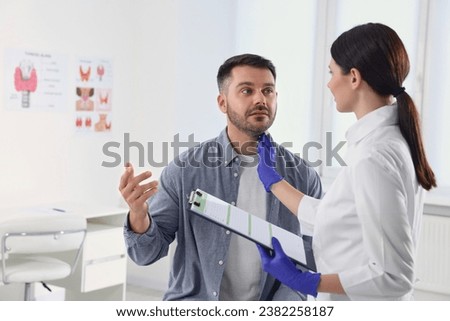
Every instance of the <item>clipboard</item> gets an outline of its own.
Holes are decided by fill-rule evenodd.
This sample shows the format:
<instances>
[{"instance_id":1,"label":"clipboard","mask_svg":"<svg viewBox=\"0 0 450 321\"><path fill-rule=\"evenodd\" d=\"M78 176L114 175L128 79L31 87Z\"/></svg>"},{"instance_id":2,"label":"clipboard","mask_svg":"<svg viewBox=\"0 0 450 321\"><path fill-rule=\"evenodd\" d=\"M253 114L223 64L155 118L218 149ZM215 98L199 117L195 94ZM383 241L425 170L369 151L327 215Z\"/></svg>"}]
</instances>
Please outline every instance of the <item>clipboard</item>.
<instances>
[{"instance_id":1,"label":"clipboard","mask_svg":"<svg viewBox=\"0 0 450 321\"><path fill-rule=\"evenodd\" d=\"M191 192L189 200L190 208L192 212L212 222L228 229L242 236L267 248L272 249L271 237L276 237L280 242L286 255L298 264L307 269L316 272L316 268L310 244L301 237L295 234L247 212L220 199L197 188L196 190Z\"/></svg>"}]
</instances>

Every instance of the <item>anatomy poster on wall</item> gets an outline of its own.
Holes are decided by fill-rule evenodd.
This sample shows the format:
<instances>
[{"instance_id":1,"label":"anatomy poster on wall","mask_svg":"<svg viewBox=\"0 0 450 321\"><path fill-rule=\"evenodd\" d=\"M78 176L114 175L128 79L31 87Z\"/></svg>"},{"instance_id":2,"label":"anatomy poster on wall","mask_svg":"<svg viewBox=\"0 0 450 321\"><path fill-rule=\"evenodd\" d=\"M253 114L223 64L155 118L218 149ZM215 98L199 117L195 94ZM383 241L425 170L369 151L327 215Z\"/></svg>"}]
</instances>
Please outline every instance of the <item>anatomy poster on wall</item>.
<instances>
[{"instance_id":1,"label":"anatomy poster on wall","mask_svg":"<svg viewBox=\"0 0 450 321\"><path fill-rule=\"evenodd\" d=\"M76 61L75 67L76 77L76 84L74 92L75 96L75 100L74 104L75 114L74 124L77 132L109 132L112 128L112 87L113 81L112 64L109 60L103 59L97 59L81 58Z\"/></svg>"},{"instance_id":2,"label":"anatomy poster on wall","mask_svg":"<svg viewBox=\"0 0 450 321\"><path fill-rule=\"evenodd\" d=\"M7 49L5 52L5 61L4 78L5 88L6 108L12 110L35 111L59 111L64 110L67 106L67 74L68 58L64 55L45 53L37 51L16 49Z\"/></svg>"}]
</instances>

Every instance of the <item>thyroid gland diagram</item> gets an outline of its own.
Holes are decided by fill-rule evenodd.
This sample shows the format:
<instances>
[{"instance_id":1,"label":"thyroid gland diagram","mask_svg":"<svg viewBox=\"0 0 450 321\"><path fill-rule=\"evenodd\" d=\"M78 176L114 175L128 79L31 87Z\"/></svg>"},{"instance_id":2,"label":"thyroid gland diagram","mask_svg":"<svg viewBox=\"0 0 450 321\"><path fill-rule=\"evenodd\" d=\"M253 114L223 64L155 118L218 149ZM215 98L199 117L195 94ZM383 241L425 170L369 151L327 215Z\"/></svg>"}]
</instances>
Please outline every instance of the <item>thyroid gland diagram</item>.
<instances>
[{"instance_id":1,"label":"thyroid gland diagram","mask_svg":"<svg viewBox=\"0 0 450 321\"><path fill-rule=\"evenodd\" d=\"M30 92L34 92L37 87L37 74L32 62L27 60L23 60L15 70L14 80L15 88L17 91L22 93L22 107L27 108L30 106Z\"/></svg>"},{"instance_id":2,"label":"thyroid gland diagram","mask_svg":"<svg viewBox=\"0 0 450 321\"><path fill-rule=\"evenodd\" d=\"M80 65L79 68L80 78L82 82L88 82L90 78L91 72L91 67L89 66L86 71L82 69L84 68Z\"/></svg>"},{"instance_id":3,"label":"thyroid gland diagram","mask_svg":"<svg viewBox=\"0 0 450 321\"><path fill-rule=\"evenodd\" d=\"M100 81L102 81L102 79L105 73L105 69L103 65L98 65L97 68L97 74L99 78Z\"/></svg>"}]
</instances>

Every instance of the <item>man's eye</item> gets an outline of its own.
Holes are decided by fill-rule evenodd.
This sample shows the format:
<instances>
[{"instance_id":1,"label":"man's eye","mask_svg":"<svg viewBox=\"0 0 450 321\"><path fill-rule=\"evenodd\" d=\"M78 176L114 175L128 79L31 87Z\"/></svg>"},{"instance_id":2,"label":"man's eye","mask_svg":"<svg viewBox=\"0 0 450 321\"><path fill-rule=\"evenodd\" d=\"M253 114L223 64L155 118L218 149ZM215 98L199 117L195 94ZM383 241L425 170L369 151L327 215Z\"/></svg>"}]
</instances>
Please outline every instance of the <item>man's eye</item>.
<instances>
[{"instance_id":1,"label":"man's eye","mask_svg":"<svg viewBox=\"0 0 450 321\"><path fill-rule=\"evenodd\" d=\"M248 89L243 89L241 92L244 94L250 94L252 92L251 89L250 89L246 88Z\"/></svg>"},{"instance_id":2,"label":"man's eye","mask_svg":"<svg viewBox=\"0 0 450 321\"><path fill-rule=\"evenodd\" d=\"M275 91L271 88L268 88L264 90L264 93L267 94L271 94Z\"/></svg>"}]
</instances>

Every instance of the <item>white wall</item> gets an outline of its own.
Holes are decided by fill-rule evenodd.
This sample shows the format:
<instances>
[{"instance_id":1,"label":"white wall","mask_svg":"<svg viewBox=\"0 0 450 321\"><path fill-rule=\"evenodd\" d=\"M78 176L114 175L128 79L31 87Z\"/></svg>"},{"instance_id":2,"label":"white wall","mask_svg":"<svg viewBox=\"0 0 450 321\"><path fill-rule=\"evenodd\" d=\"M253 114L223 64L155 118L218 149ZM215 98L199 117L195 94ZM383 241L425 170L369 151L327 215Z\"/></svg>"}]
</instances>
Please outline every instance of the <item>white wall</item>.
<instances>
[{"instance_id":1,"label":"white wall","mask_svg":"<svg viewBox=\"0 0 450 321\"><path fill-rule=\"evenodd\" d=\"M187 1L179 0L176 7L177 23L177 52L176 93L175 118L176 132L180 134L180 138L187 140L187 135L194 134L195 141L202 141L216 136L226 126L226 117L220 111L217 105L217 97L218 93L216 78L218 68L227 58L241 52L236 52L235 40L236 36L236 9L235 0L228 1L218 0L201 0Z\"/></svg>"},{"instance_id":2,"label":"white wall","mask_svg":"<svg viewBox=\"0 0 450 321\"><path fill-rule=\"evenodd\" d=\"M241 52L250 52L260 54L271 60L275 64L277 71L278 108L276 120L271 128L271 132L279 143L286 142L292 143L292 150L297 153L302 151L302 146L313 139L311 127L313 117L316 111L312 104L313 84L311 80L313 72L315 47L308 45L314 42L317 2L316 0L286 0L280 1L264 0L237 1L238 5L236 16L238 30L236 36L237 50Z\"/></svg>"},{"instance_id":3,"label":"white wall","mask_svg":"<svg viewBox=\"0 0 450 321\"><path fill-rule=\"evenodd\" d=\"M225 125L225 118L216 105L217 90L215 78L218 66L229 56L235 53L235 1L128 0L83 0L71 1L49 0L0 0L0 94L0 166L3 170L0 176L0 207L28 206L63 201L78 201L92 203L123 204L117 186L123 167L107 168L101 166L102 161L111 161L103 154L102 147L107 141L117 141L123 146L117 151L123 156L124 133L129 133L131 140L142 143L148 152L147 143L153 142L155 160L163 160L162 145L171 142L175 134L180 134L180 140L187 140L189 134L194 134L195 140L200 141L216 135ZM25 112L5 110L4 71L5 50L11 48L33 50L46 53L66 55L68 59L67 89L68 93L67 103L59 113L36 111ZM76 59L83 56L110 59L113 63L113 129L111 133L90 135L76 134L73 125L74 108L75 68ZM139 267L129 261L128 268L130 282L158 288L166 288L169 265L167 258L149 267ZM136 149L131 149L132 162L138 167L138 154ZM157 179L163 168L150 168ZM146 153L144 168L149 169ZM172 149L167 158L172 160Z\"/></svg>"},{"instance_id":4,"label":"white wall","mask_svg":"<svg viewBox=\"0 0 450 321\"><path fill-rule=\"evenodd\" d=\"M120 169L106 169L100 166L103 159L101 146L108 140L116 140L124 130L128 130L134 121L129 109L134 107L135 96L133 87L135 63L130 55L135 44L134 37L130 37L134 30L132 23L135 9L123 1L89 0L73 1L43 0L39 1L25 0L12 1L0 0L0 65L1 83L0 88L4 88L4 59L5 49L13 48L65 55L69 58L67 86L68 100L63 112L25 112L5 110L5 93L0 89L0 126L1 148L0 167L4 169L1 175L0 186L1 207L24 206L67 200L93 200L118 204L117 181ZM113 133L104 135L76 135L73 127L75 75L72 71L75 59L80 56L101 57L113 60L114 76L114 89L113 112L116 120Z\"/></svg>"}]
</instances>

